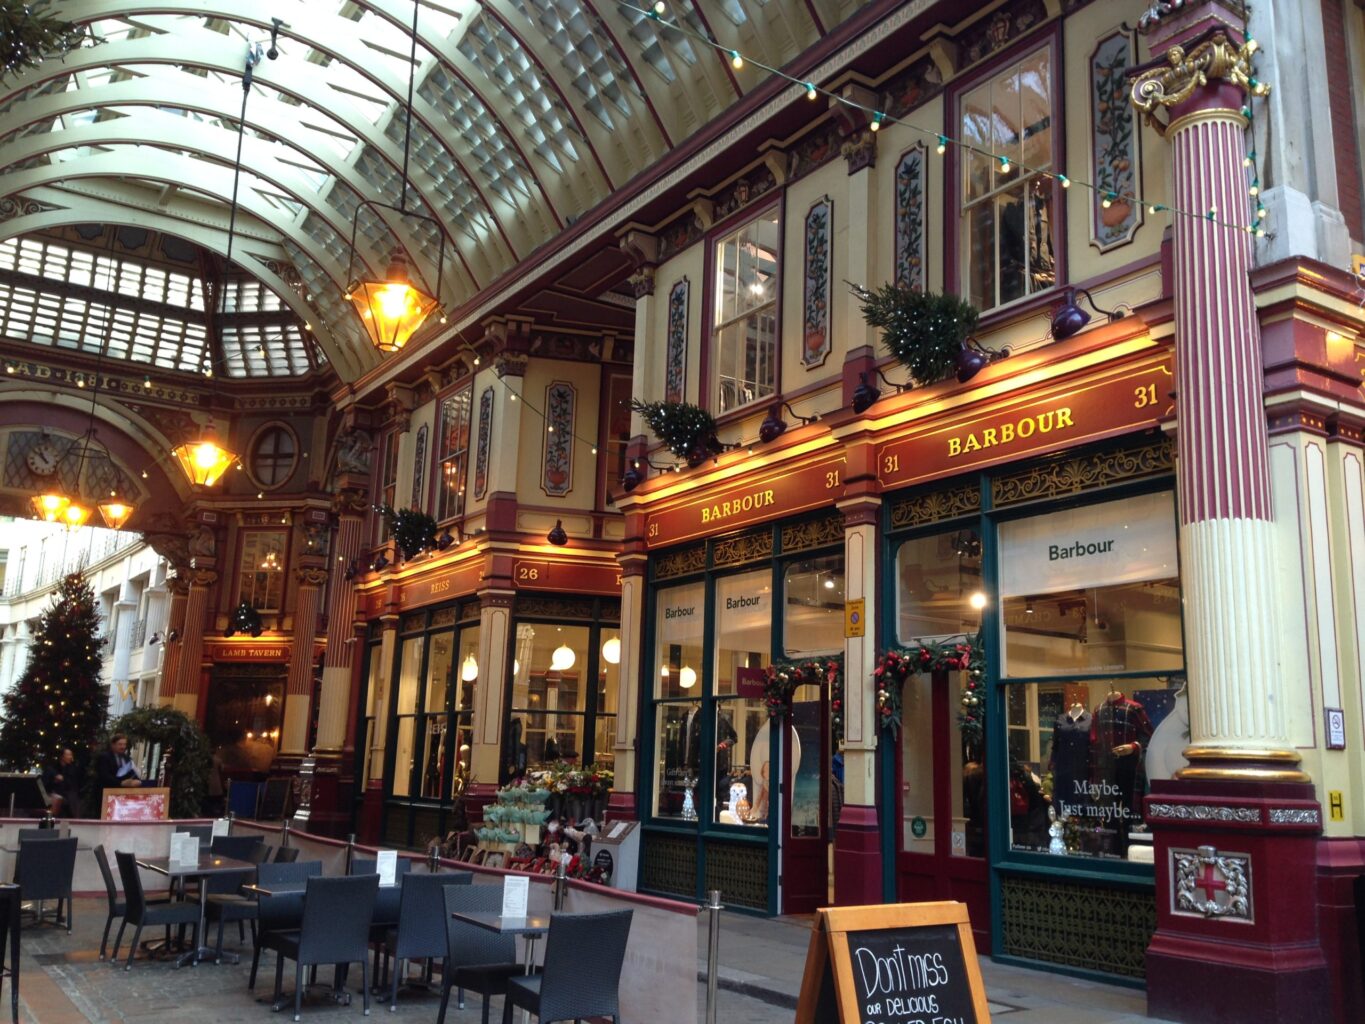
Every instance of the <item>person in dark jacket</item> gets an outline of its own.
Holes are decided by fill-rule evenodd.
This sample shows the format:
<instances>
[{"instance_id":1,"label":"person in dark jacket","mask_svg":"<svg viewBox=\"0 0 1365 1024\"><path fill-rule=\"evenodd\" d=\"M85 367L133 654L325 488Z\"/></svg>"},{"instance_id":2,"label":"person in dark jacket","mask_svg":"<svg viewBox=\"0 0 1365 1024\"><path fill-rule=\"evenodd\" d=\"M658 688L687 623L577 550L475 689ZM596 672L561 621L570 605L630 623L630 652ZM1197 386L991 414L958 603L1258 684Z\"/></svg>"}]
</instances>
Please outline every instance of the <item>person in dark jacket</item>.
<instances>
[{"instance_id":1,"label":"person in dark jacket","mask_svg":"<svg viewBox=\"0 0 1365 1024\"><path fill-rule=\"evenodd\" d=\"M75 760L74 752L69 748L63 748L56 764L46 769L43 773L44 787L52 798L51 812L54 817L80 817L80 794L83 787L84 775L82 768Z\"/></svg>"},{"instance_id":2,"label":"person in dark jacket","mask_svg":"<svg viewBox=\"0 0 1365 1024\"><path fill-rule=\"evenodd\" d=\"M129 788L141 786L142 781L131 759L127 756L128 740L124 734L115 734L110 740L108 748L98 756L95 763L96 781L98 790L117 788Z\"/></svg>"}]
</instances>

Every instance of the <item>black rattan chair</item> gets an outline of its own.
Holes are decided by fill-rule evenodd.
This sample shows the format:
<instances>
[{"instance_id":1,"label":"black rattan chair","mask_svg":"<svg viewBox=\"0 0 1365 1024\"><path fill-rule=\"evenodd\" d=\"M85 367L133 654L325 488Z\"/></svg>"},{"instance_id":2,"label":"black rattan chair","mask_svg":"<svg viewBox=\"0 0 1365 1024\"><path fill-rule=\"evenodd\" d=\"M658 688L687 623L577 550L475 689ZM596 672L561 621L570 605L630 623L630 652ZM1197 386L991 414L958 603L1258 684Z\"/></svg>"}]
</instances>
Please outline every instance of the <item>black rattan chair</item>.
<instances>
[{"instance_id":1,"label":"black rattan chair","mask_svg":"<svg viewBox=\"0 0 1365 1024\"><path fill-rule=\"evenodd\" d=\"M414 861L408 858L398 857L396 861L395 876L397 885L380 887L373 918L374 930L372 937L373 941L382 942L388 929L398 924L403 877L409 873ZM377 859L354 858L349 872L351 876L377 874Z\"/></svg>"},{"instance_id":2,"label":"black rattan chair","mask_svg":"<svg viewBox=\"0 0 1365 1024\"><path fill-rule=\"evenodd\" d=\"M64 923L69 934L72 926L72 887L78 840L74 837L51 839L29 839L21 841L15 880L20 886L24 900L39 903L36 911L38 923L42 921L44 915L42 904L51 900L57 901L54 923ZM62 912L63 904L66 909L64 919Z\"/></svg>"},{"instance_id":3,"label":"black rattan chair","mask_svg":"<svg viewBox=\"0 0 1365 1024\"><path fill-rule=\"evenodd\" d=\"M410 873L403 876L397 927L387 930L382 946L386 960L392 959L392 978L389 1003L391 1011L396 1010L397 993L406 962L410 960L444 958L447 952L447 938L444 917L443 889L448 886L472 884L471 872L453 872L442 874L426 874Z\"/></svg>"},{"instance_id":4,"label":"black rattan chair","mask_svg":"<svg viewBox=\"0 0 1365 1024\"><path fill-rule=\"evenodd\" d=\"M273 935L272 945L277 954L275 1000L278 1004L282 995L284 959L288 958L296 961L294 1021L300 1020L305 968L328 964L335 965L339 972L343 965L359 962L362 967L362 990L364 1011L367 1016L370 1010L369 930L378 886L377 876L315 877L308 879L301 926L298 931L278 932Z\"/></svg>"},{"instance_id":5,"label":"black rattan chair","mask_svg":"<svg viewBox=\"0 0 1365 1024\"><path fill-rule=\"evenodd\" d=\"M298 847L292 847L282 846L277 849L274 860L275 863L293 863L298 861L300 852Z\"/></svg>"},{"instance_id":6,"label":"black rattan chair","mask_svg":"<svg viewBox=\"0 0 1365 1024\"><path fill-rule=\"evenodd\" d=\"M524 968L517 962L515 937L503 935L454 918L453 913L498 913L502 909L503 885L473 884L468 886L453 886L444 890L444 905L447 948L443 972L442 998L437 1023L444 1024L452 987L457 990L457 1007L464 1010L464 989L479 992L483 1000L483 1024L488 1024L490 1017L490 996L505 994L508 978L521 973Z\"/></svg>"},{"instance_id":7,"label":"black rattan chair","mask_svg":"<svg viewBox=\"0 0 1365 1024\"><path fill-rule=\"evenodd\" d=\"M257 865L271 862L275 852L275 848L267 844L262 841L255 844L244 859L253 864Z\"/></svg>"},{"instance_id":8,"label":"black rattan chair","mask_svg":"<svg viewBox=\"0 0 1365 1024\"><path fill-rule=\"evenodd\" d=\"M253 926L254 950L248 988L254 990L262 949L274 949L273 940L276 933L298 929L302 920L304 896L308 879L323 874L321 861L263 864L257 867L257 884L266 888L296 884L297 890L260 897L256 904L256 920Z\"/></svg>"},{"instance_id":9,"label":"black rattan chair","mask_svg":"<svg viewBox=\"0 0 1365 1024\"><path fill-rule=\"evenodd\" d=\"M117 934L112 959L117 960L124 930L128 924L133 924L135 929L124 970L130 970L137 950L143 928L147 925L181 926L188 925L192 926L194 946L199 946L198 930L200 909L197 904L189 902L152 903L146 899L134 853L116 850L115 855L123 888L126 907L123 921Z\"/></svg>"},{"instance_id":10,"label":"black rattan chair","mask_svg":"<svg viewBox=\"0 0 1365 1024\"><path fill-rule=\"evenodd\" d=\"M119 892L118 886L108 861L107 853L102 844L96 846L93 851L98 864L105 887L108 904L108 914L103 932L99 955L99 959L104 960L106 955L107 942L113 921L124 916L126 905ZM163 903L169 901L168 897L148 899L148 903Z\"/></svg>"},{"instance_id":11,"label":"black rattan chair","mask_svg":"<svg viewBox=\"0 0 1365 1024\"><path fill-rule=\"evenodd\" d=\"M552 917L547 938L543 971L533 975L509 978L504 1003L503 1024L511 1024L513 1007L521 1007L535 1014L541 1024L598 1016L610 1016L614 1024L619 1024L619 983L633 911L626 910L592 914L559 914Z\"/></svg>"}]
</instances>

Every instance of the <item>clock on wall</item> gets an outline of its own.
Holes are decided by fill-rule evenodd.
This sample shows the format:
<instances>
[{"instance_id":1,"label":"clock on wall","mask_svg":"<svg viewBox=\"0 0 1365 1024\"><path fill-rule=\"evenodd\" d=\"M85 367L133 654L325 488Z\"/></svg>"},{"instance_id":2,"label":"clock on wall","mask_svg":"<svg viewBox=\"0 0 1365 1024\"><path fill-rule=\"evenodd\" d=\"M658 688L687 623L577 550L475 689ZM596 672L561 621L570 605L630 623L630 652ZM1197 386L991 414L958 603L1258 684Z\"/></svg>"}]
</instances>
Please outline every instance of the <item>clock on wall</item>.
<instances>
[{"instance_id":1,"label":"clock on wall","mask_svg":"<svg viewBox=\"0 0 1365 1024\"><path fill-rule=\"evenodd\" d=\"M57 446L50 441L44 440L35 445L27 454L26 463L31 472L39 476L48 476L54 473L61 458L61 454Z\"/></svg>"}]
</instances>

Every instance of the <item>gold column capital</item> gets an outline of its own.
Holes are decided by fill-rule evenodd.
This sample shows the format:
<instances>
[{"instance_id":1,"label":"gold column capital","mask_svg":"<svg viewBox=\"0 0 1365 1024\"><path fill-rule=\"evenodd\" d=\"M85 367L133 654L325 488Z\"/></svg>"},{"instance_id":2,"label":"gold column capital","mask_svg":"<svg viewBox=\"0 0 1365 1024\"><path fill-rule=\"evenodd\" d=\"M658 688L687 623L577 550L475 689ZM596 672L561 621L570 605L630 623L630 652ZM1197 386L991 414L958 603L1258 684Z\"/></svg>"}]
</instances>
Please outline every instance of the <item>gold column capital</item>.
<instances>
[{"instance_id":1,"label":"gold column capital","mask_svg":"<svg viewBox=\"0 0 1365 1024\"><path fill-rule=\"evenodd\" d=\"M1259 47L1254 39L1235 45L1224 30L1218 30L1193 45L1188 51L1180 45L1172 45L1164 52L1164 58L1139 71L1134 78L1130 92L1130 100L1146 121L1160 129L1164 126L1156 119L1157 110L1168 110L1188 100L1197 89L1219 81L1230 83L1257 96L1269 95L1270 85L1253 78L1251 59Z\"/></svg>"}]
</instances>

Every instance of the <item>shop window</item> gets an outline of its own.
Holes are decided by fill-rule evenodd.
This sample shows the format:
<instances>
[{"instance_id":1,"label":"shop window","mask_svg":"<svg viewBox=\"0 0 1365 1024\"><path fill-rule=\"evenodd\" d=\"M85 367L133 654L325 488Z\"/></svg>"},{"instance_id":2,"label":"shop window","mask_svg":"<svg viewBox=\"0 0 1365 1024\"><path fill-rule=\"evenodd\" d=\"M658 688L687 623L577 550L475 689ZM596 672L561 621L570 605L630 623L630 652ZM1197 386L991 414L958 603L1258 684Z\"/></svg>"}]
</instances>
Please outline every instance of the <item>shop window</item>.
<instances>
[{"instance_id":1,"label":"shop window","mask_svg":"<svg viewBox=\"0 0 1365 1024\"><path fill-rule=\"evenodd\" d=\"M437 485L437 520L442 521L462 515L464 510L471 415L472 387L466 386L442 401L440 409L439 470Z\"/></svg>"},{"instance_id":2,"label":"shop window","mask_svg":"<svg viewBox=\"0 0 1365 1024\"><path fill-rule=\"evenodd\" d=\"M787 658L797 658L842 653L844 646L845 587L842 554L792 562L786 566L783 577L784 595L783 629L784 653Z\"/></svg>"},{"instance_id":3,"label":"shop window","mask_svg":"<svg viewBox=\"0 0 1365 1024\"><path fill-rule=\"evenodd\" d=\"M396 500L396 489L398 474L398 451L401 435L396 431L391 431L384 437L380 465L379 492L379 506L393 508ZM377 540L381 543L388 540L391 534L387 521L381 517L376 517L379 534Z\"/></svg>"},{"instance_id":4,"label":"shop window","mask_svg":"<svg viewBox=\"0 0 1365 1024\"><path fill-rule=\"evenodd\" d=\"M374 643L369 646L367 673L368 686L361 748L364 761L362 784L383 777L383 766L384 734L382 712L387 692L388 674L381 644Z\"/></svg>"},{"instance_id":5,"label":"shop window","mask_svg":"<svg viewBox=\"0 0 1365 1024\"><path fill-rule=\"evenodd\" d=\"M718 415L773 395L776 386L778 270L780 257L780 224L775 208L714 243L713 379L715 383L715 410Z\"/></svg>"},{"instance_id":6,"label":"shop window","mask_svg":"<svg viewBox=\"0 0 1365 1024\"><path fill-rule=\"evenodd\" d=\"M621 644L619 630L605 628L601 633L602 642L600 650L594 722L593 762L610 766L614 765L614 746L616 741L617 709L620 681Z\"/></svg>"},{"instance_id":7,"label":"shop window","mask_svg":"<svg viewBox=\"0 0 1365 1024\"><path fill-rule=\"evenodd\" d=\"M239 579L239 601L245 601L258 612L277 613L281 608L284 580L286 533L282 531L251 531L243 534Z\"/></svg>"},{"instance_id":8,"label":"shop window","mask_svg":"<svg viewBox=\"0 0 1365 1024\"><path fill-rule=\"evenodd\" d=\"M661 590L656 593L655 651L652 672L655 705L656 779L654 812L657 816L696 820L695 787L701 775L701 753L702 731L700 671L703 661L703 640L706 590L700 582Z\"/></svg>"},{"instance_id":9,"label":"shop window","mask_svg":"<svg viewBox=\"0 0 1365 1024\"><path fill-rule=\"evenodd\" d=\"M775 787L770 776L770 723L762 699L771 642L773 615L771 572L766 569L720 578L716 584L716 640L712 685L715 797L712 816L717 823L744 825L767 824Z\"/></svg>"},{"instance_id":10,"label":"shop window","mask_svg":"<svg viewBox=\"0 0 1365 1024\"><path fill-rule=\"evenodd\" d=\"M1172 775L1188 737L1188 713L1182 694L1184 662L1173 495L1165 491L1002 523L999 529L1004 676L1021 681L1007 685L1005 699L1012 849L1131 860L1138 842L1150 843L1142 827L1141 802L1151 778Z\"/></svg>"},{"instance_id":11,"label":"shop window","mask_svg":"<svg viewBox=\"0 0 1365 1024\"><path fill-rule=\"evenodd\" d=\"M393 766L391 792L393 796L411 796L411 777L415 759L416 715L423 649L425 638L419 635L402 640L393 725Z\"/></svg>"},{"instance_id":12,"label":"shop window","mask_svg":"<svg viewBox=\"0 0 1365 1024\"><path fill-rule=\"evenodd\" d=\"M909 539L899 546L896 559L897 634L900 642L905 644L929 638L975 633L979 629L982 611L987 602L982 575L981 541L976 530L966 528Z\"/></svg>"},{"instance_id":13,"label":"shop window","mask_svg":"<svg viewBox=\"0 0 1365 1024\"><path fill-rule=\"evenodd\" d=\"M584 626L560 626L524 623L517 624L511 713L513 734L519 733L528 767L541 767L559 762L584 763L585 745L585 721L588 708L588 668L589 628Z\"/></svg>"},{"instance_id":14,"label":"shop window","mask_svg":"<svg viewBox=\"0 0 1365 1024\"><path fill-rule=\"evenodd\" d=\"M292 432L281 426L267 428L258 434L253 447L251 459L251 475L260 487L268 490L284 485L292 474L296 463L298 445Z\"/></svg>"},{"instance_id":15,"label":"shop window","mask_svg":"<svg viewBox=\"0 0 1365 1024\"><path fill-rule=\"evenodd\" d=\"M1054 180L1049 172L1053 164L1053 60L1050 46L1044 46L966 92L960 100L961 138L968 143L959 150L962 166L962 215L964 244L960 255L968 299L980 309L990 309L1055 285Z\"/></svg>"}]
</instances>

